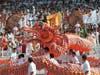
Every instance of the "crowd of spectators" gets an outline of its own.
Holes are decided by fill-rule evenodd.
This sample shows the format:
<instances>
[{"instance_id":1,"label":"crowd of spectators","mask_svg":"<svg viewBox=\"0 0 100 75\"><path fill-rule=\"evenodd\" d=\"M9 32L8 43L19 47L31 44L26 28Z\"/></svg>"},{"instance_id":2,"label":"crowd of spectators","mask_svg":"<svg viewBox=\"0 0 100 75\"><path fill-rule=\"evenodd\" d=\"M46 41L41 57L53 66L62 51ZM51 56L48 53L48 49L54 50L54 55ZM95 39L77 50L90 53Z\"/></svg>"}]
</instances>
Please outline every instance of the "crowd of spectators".
<instances>
[{"instance_id":1,"label":"crowd of spectators","mask_svg":"<svg viewBox=\"0 0 100 75\"><path fill-rule=\"evenodd\" d=\"M19 29L18 27L14 27L14 30L12 32L6 33L5 32L4 27L6 23L2 23L2 16L1 18L2 14L1 12L0 18L1 16L0 25L0 33L1 31L0 38L1 39L0 46L1 50L2 56L9 55L10 55L11 59L11 60L15 62L17 58L18 59L20 59L17 62L23 63L24 59L23 60L24 56L23 54L19 55L21 54L19 53L26 53L26 57L27 55L31 55L32 51L40 49L40 43L37 41L36 40L34 44L32 43L25 43L27 42L23 39L16 39L16 35L21 33L22 32L19 31L28 25L31 27L33 27L38 19L39 22L40 20L40 25L42 22L46 22L46 16L60 11L61 12L67 11L70 15L75 8L76 11L76 8L80 8L80 10L82 10L86 8L88 8L92 10L94 10L94 9L98 11L100 4L99 6L100 0L90 0L92 1L88 0L58 0L60 1L56 0L44 0L46 1L42 0L14 0L14 1L6 3L6 6L9 6L4 8L5 10L7 10L2 12L6 14L6 21L8 18L9 17L15 13L19 13L21 14L21 18L18 23L19 25ZM98 31L94 28L88 31L88 35L93 37L96 38L95 42L96 42L99 47L99 40L98 36L100 36L99 33L99 31L100 29L98 24ZM71 62L79 64L79 62L77 58L76 59L76 54L77 53L73 52L71 54L73 58L73 61ZM26 33L22 34L22 37L25 38L29 38L28 36L32 34ZM54 60L54 55L52 54L50 54L51 61L57 63L58 63L58 62ZM80 33L81 35L81 29L77 29L77 26L75 30L76 33ZM86 60L86 56L81 57L83 58L84 62L89 63ZM50 56L48 54L48 50L47 48L46 55L46 56ZM3 9L3 5L0 5L0 8ZM30 59L29 60L30 63L34 61ZM79 24L76 25L80 26ZM16 55L18 54L19 56ZM79 26L78 28L80 28ZM90 67L89 68L90 70Z\"/></svg>"},{"instance_id":2,"label":"crowd of spectators","mask_svg":"<svg viewBox=\"0 0 100 75\"><path fill-rule=\"evenodd\" d=\"M3 12L6 14L6 21L8 17L15 13L19 13L22 14L22 18L21 19L18 23L20 26L18 27L22 28L26 25L30 25L31 27L34 26L36 20L38 19L40 22L41 25L41 21L44 22L46 22L46 16L60 11L61 12L67 11L70 15L75 8L76 11L76 8L80 8L81 11L85 9L86 8L90 8L88 9L94 10L94 9L98 11L99 11L99 3L100 1L98 0L90 0L92 1L84 0L58 0L60 1L56 0L50 0L52 1L47 0L43 1L44 0L27 0L29 1L25 0L24 1L22 0L14 0L14 1L6 3L6 6L9 6L4 9L7 10ZM2 22L1 24L1 29L0 31L3 32L4 32L3 28L5 27L3 25L2 27ZM32 24L31 21L29 21L32 17L33 19ZM99 24L98 26L98 32L99 30ZM91 32L89 29L88 33ZM94 29L93 32L95 35ZM16 31L16 26L15 29ZM75 30L77 33L76 29ZM3 8L2 6L1 8ZM1 14L2 16L2 13Z\"/></svg>"}]
</instances>

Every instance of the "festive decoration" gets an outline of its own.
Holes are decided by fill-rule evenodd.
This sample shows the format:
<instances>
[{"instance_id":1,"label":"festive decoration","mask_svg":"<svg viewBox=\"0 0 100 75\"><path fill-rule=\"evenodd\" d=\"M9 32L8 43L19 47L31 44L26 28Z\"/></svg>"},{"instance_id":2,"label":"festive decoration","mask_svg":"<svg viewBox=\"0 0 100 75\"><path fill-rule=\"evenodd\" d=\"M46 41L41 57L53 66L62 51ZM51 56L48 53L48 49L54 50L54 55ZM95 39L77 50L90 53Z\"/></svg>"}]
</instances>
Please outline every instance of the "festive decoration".
<instances>
[{"instance_id":1,"label":"festive decoration","mask_svg":"<svg viewBox=\"0 0 100 75\"><path fill-rule=\"evenodd\" d=\"M24 30L24 32L31 32L33 35L34 36L30 38L36 40L38 39L39 40L41 45L43 46L41 47L48 47L50 49L50 53L53 53L55 57L57 57L66 53L67 50L68 52L68 48L70 49L79 50L81 52L89 52L91 49L93 45L94 44L90 41L86 39L84 39L77 35L71 34L62 34L58 33L54 30L48 27L44 27L44 28L39 27L38 23L36 29L27 27ZM81 66L74 64L72 64L68 63L64 65L66 66L61 65L57 65L50 61L51 60L41 55L44 55L44 51L42 50L40 50L32 54L34 62L36 65L38 70L40 70L44 68L45 68L50 72L55 75L82 75L82 73ZM15 63L10 62L6 64L5 65L2 69L2 67L0 67L0 74L3 75L27 75L28 67L28 62L24 62L26 63L20 65ZM92 71L91 70L92 74L96 73L96 75L99 75L100 73L98 68L96 71ZM27 42L33 42L29 40L27 40L29 41L25 40ZM37 38L34 38L35 33ZM25 37L24 39L26 39ZM92 62L94 62L93 60ZM97 62L96 60L95 62Z\"/></svg>"},{"instance_id":2,"label":"festive decoration","mask_svg":"<svg viewBox=\"0 0 100 75\"><path fill-rule=\"evenodd\" d=\"M90 51L92 48L94 44L92 41L94 40L90 41L88 40L80 37L80 36L72 34L66 34L66 35L68 38L68 45L67 45L69 49L73 49L81 52L90 52Z\"/></svg>"},{"instance_id":3,"label":"festive decoration","mask_svg":"<svg viewBox=\"0 0 100 75\"><path fill-rule=\"evenodd\" d=\"M100 62L99 58L89 56L88 58L87 58L90 63L90 66L93 67L99 67L99 60Z\"/></svg>"},{"instance_id":4,"label":"festive decoration","mask_svg":"<svg viewBox=\"0 0 100 75\"><path fill-rule=\"evenodd\" d=\"M47 21L48 25L52 27L52 29L55 29L55 26L59 26L61 23L61 16L60 12L58 13L56 13L49 16L47 16Z\"/></svg>"},{"instance_id":5,"label":"festive decoration","mask_svg":"<svg viewBox=\"0 0 100 75\"><path fill-rule=\"evenodd\" d=\"M11 59L2 59L4 60L0 60L0 65L8 63L10 60Z\"/></svg>"}]
</instances>

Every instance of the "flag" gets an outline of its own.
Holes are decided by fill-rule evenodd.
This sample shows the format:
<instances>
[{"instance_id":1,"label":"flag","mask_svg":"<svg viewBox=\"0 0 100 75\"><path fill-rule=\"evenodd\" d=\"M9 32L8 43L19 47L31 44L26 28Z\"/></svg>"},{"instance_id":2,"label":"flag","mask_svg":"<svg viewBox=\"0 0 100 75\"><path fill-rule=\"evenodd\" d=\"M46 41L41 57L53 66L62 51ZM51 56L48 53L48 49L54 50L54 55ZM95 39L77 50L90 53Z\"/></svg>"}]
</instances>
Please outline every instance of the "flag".
<instances>
[{"instance_id":1,"label":"flag","mask_svg":"<svg viewBox=\"0 0 100 75\"><path fill-rule=\"evenodd\" d=\"M59 26L61 23L61 13L59 12L60 13L56 13L49 16L47 16L47 24L53 28L56 26Z\"/></svg>"}]
</instances>

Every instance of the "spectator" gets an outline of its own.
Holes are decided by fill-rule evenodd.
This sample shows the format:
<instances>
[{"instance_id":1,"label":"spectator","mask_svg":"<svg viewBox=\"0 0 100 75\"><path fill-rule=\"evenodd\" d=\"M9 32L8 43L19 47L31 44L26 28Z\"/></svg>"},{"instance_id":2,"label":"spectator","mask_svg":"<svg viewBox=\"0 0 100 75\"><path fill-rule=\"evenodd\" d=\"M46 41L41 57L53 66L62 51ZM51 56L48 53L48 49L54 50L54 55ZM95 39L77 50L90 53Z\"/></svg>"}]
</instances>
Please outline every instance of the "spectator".
<instances>
[{"instance_id":1,"label":"spectator","mask_svg":"<svg viewBox=\"0 0 100 75\"><path fill-rule=\"evenodd\" d=\"M99 46L99 32L97 31L95 31L96 41L96 45Z\"/></svg>"},{"instance_id":2,"label":"spectator","mask_svg":"<svg viewBox=\"0 0 100 75\"><path fill-rule=\"evenodd\" d=\"M13 48L13 53L11 55L11 61L16 62L17 56L16 48Z\"/></svg>"},{"instance_id":3,"label":"spectator","mask_svg":"<svg viewBox=\"0 0 100 75\"><path fill-rule=\"evenodd\" d=\"M8 42L8 46L9 54L11 54L12 53L13 45L12 41L10 39Z\"/></svg>"},{"instance_id":4,"label":"spectator","mask_svg":"<svg viewBox=\"0 0 100 75\"><path fill-rule=\"evenodd\" d=\"M75 32L78 33L79 32L81 27L79 23L78 22L75 26Z\"/></svg>"},{"instance_id":5,"label":"spectator","mask_svg":"<svg viewBox=\"0 0 100 75\"><path fill-rule=\"evenodd\" d=\"M20 28L22 28L26 26L27 25L26 22L25 18L23 16L18 23Z\"/></svg>"}]
</instances>

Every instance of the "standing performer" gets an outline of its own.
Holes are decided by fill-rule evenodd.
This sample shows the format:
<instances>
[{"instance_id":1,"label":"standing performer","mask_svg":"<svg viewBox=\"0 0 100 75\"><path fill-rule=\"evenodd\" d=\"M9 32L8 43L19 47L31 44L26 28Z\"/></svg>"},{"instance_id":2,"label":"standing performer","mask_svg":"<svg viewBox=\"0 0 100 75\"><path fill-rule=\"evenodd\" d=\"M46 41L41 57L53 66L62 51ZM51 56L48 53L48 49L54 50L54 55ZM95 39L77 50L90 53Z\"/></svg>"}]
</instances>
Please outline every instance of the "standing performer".
<instances>
[{"instance_id":1,"label":"standing performer","mask_svg":"<svg viewBox=\"0 0 100 75\"><path fill-rule=\"evenodd\" d=\"M79 61L77 57L76 58L76 54L73 50L72 55L72 63L75 64L79 64Z\"/></svg>"},{"instance_id":2,"label":"standing performer","mask_svg":"<svg viewBox=\"0 0 100 75\"><path fill-rule=\"evenodd\" d=\"M91 75L90 72L90 65L88 61L87 60L87 56L85 55L82 56L83 64L83 75Z\"/></svg>"},{"instance_id":3,"label":"standing performer","mask_svg":"<svg viewBox=\"0 0 100 75\"><path fill-rule=\"evenodd\" d=\"M55 58L54 60L54 54L51 53L50 56L50 61L54 64L59 65L59 64L56 60ZM48 71L47 75L54 75L52 72Z\"/></svg>"},{"instance_id":4,"label":"standing performer","mask_svg":"<svg viewBox=\"0 0 100 75\"><path fill-rule=\"evenodd\" d=\"M28 60L29 64L28 71L28 75L36 75L36 66L33 61L32 57L29 57Z\"/></svg>"}]
</instances>

